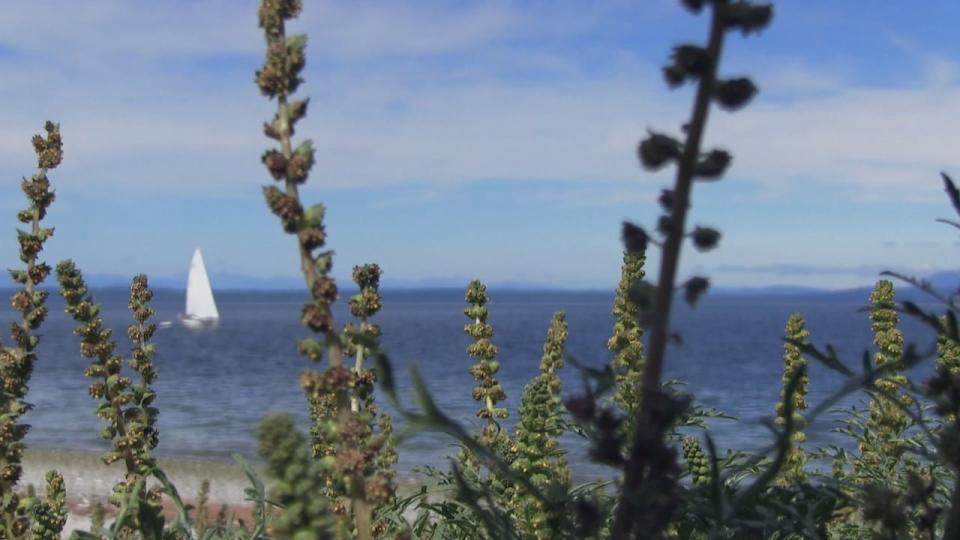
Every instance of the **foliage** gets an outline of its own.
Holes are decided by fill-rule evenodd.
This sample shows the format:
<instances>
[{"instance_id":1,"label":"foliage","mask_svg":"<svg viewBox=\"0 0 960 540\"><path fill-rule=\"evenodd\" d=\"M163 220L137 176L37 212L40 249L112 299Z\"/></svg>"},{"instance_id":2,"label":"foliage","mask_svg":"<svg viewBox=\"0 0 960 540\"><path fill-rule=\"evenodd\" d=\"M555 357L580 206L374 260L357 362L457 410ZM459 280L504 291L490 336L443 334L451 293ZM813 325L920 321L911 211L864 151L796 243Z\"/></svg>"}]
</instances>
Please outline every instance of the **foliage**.
<instances>
[{"instance_id":1,"label":"foliage","mask_svg":"<svg viewBox=\"0 0 960 540\"><path fill-rule=\"evenodd\" d=\"M735 110L747 105L757 90L748 78L720 79L717 73L726 33L738 29L745 35L765 28L773 15L769 5L758 6L746 1L717 0L713 2L689 1L684 4L693 12L700 12L708 2L712 5L712 19L707 46L683 45L675 48L669 65L662 70L667 84L675 88L687 82L697 82L697 92L690 120L685 126L686 137L683 142L668 135L651 131L637 148L642 167L656 171L673 162L677 166L674 187L664 191L659 200L663 212L655 229L663 237L662 244L652 239L642 227L624 223L623 238L627 252L644 253L649 243L662 246L659 274L651 305L649 351L643 370L639 408L632 416L621 490L611 531L611 538L624 539L640 533L658 538L667 528L682 498L677 483L680 471L675 450L666 444L666 437L673 424L684 415L689 403L661 390L661 378L668 339L671 307L676 286L678 265L683 239L690 237L696 250L707 251L717 246L721 233L709 227L697 226L688 234L686 222L694 180L713 181L723 175L733 158L726 150L718 149L700 152L711 102L716 102L722 109ZM693 306L710 285L706 278L695 276L683 283L684 299Z\"/></svg>"},{"instance_id":2,"label":"foliage","mask_svg":"<svg viewBox=\"0 0 960 540\"><path fill-rule=\"evenodd\" d=\"M62 160L62 142L59 125L48 121L45 125L46 138L36 134L31 140L38 159L37 171L28 181L25 177L20 185L29 202L29 207L18 212L17 219L31 228L28 232L17 228L20 260L25 264L25 269L10 269L11 278L21 287L11 298L11 307L21 314L21 321L11 323L10 332L14 347L0 347L0 538L21 538L28 534L55 535L59 530L50 529L59 521L48 518L62 510L62 502L58 507L55 500L58 494L53 492L45 501L29 503L21 498L16 489L22 473L23 440L30 427L18 421L32 407L25 399L30 378L37 359L35 351L40 339L37 331L47 315L45 304L48 292L38 289L51 270L50 266L37 259L45 243L54 234L54 229L41 226L41 222L54 198L47 173L58 166ZM42 523L35 521L42 516L47 516ZM62 492L62 480L57 489Z\"/></svg>"},{"instance_id":3,"label":"foliage","mask_svg":"<svg viewBox=\"0 0 960 540\"><path fill-rule=\"evenodd\" d=\"M786 340L784 346L784 371L782 379L784 388L781 392L781 402L776 405L776 425L782 427L786 425L785 411L786 407L783 401L786 397L786 391L791 379L800 373L797 387L792 397L794 416L792 420L796 427L791 440L795 444L789 451L786 464L781 472L780 481L781 485L789 485L803 482L806 476L805 469L806 457L800 445L806 440L805 434L801 431L805 421L800 412L808 408L806 397L809 378L806 373L807 363L803 356L797 343L804 344L809 334L805 327L805 322L801 314L792 314L786 325Z\"/></svg>"},{"instance_id":4,"label":"foliage","mask_svg":"<svg viewBox=\"0 0 960 540\"><path fill-rule=\"evenodd\" d=\"M617 371L614 399L623 412L631 419L640 403L644 359L643 354L643 329L640 323L643 310L632 297L631 291L641 284L645 274L644 270L645 256L644 251L624 250L621 277L614 300L613 314L616 320L612 337L608 341L607 346L614 354L613 366Z\"/></svg>"},{"instance_id":5,"label":"foliage","mask_svg":"<svg viewBox=\"0 0 960 540\"><path fill-rule=\"evenodd\" d=\"M285 22L301 14L301 0L262 0L257 16L267 44L265 63L254 78L262 94L277 101L277 111L262 133L278 143L260 158L277 185L264 187L264 199L285 232L295 236L309 301L301 308L301 322L315 334L298 342L298 351L314 364L326 359L324 369L304 371L300 377L312 423L306 437L286 415L266 418L258 429L258 449L270 487L248 463L236 458L251 483L246 491L254 519L249 525L221 513L211 520L208 483L203 484L196 508L187 507L152 455L159 442L157 419L151 293L144 274L132 279L129 305L135 322L126 329L132 348L127 365L139 378L130 377L79 269L70 259L57 264L57 279L79 337L98 417L107 423L100 435L112 445L103 462L123 461L126 471L110 498L118 513L109 525L101 510L89 532L73 531L74 539L157 539L490 538L548 539L583 538L799 539L960 538L960 337L957 301L937 294L928 283L888 273L930 294L944 309L934 314L911 302L895 302L893 282L880 279L869 299L875 351L864 353L861 372L853 370L828 346L822 350L813 345L801 313L786 321L781 392L768 423L772 443L758 452L720 451L710 435L708 421L723 414L700 407L663 376L668 342L683 342L670 328L671 305L677 291L693 306L710 287L707 278L696 276L677 282L678 262L685 239L702 252L717 246L721 235L715 228L687 223L694 182L719 180L733 160L728 150L700 148L712 102L726 110L742 109L758 91L749 78L719 78L717 73L726 34L737 29L746 36L768 26L773 8L741 0L681 0L691 13L712 12L707 45L677 45L662 73L671 88L695 82L696 95L683 140L653 131L638 146L638 158L646 170L677 165L675 184L661 193L656 235L625 222L623 264L613 308L614 328L607 345L613 359L602 369L578 365L564 352L569 330L564 312L555 313L546 334L538 374L524 386L513 432L500 423L508 417L486 286L475 279L466 288L470 366L481 426L476 433L452 419L437 405L415 366L410 369L417 408L406 407L397 396L392 366L380 343L381 328L372 320L382 307L379 264L353 267L358 293L347 300L354 321L338 328L330 308L338 299L321 203L305 208L299 194L316 160L310 139L294 145L295 125L306 116L308 99L294 99L305 64L306 36L286 36ZM18 487L26 426L18 420L31 407L25 400L48 295L38 288L51 269L36 258L54 230L40 226L53 197L47 173L63 159L58 125L46 123L47 138L33 137L39 171L21 185L31 204L17 216L31 231L16 231L24 269L10 271L20 288L10 301L23 318L12 325L13 346L0 351L0 538L58 538L65 525L66 495L62 475L49 471L43 496ZM462 449L448 470L425 468L426 484L398 494L393 470L399 442L425 430L448 434ZM862 390L867 406L848 410L839 428L855 445L810 449L803 432L842 398ZM927 324L936 335L936 375L924 386L909 379L907 370L929 357L904 342L899 326L901 313ZM568 436L584 438L593 460L611 467L613 480L574 485L563 441ZM817 361L843 378L841 388L820 404L807 403L809 361ZM585 379L582 391L564 396L559 372L569 360ZM662 248L656 286L644 282L647 248ZM376 385L404 422L398 433L374 400ZM960 192L945 174L947 195L960 215ZM167 521L159 508L163 497L173 504L175 517Z\"/></svg>"},{"instance_id":6,"label":"foliage","mask_svg":"<svg viewBox=\"0 0 960 540\"><path fill-rule=\"evenodd\" d=\"M562 367L567 329L564 312L558 312L554 316L547 334L540 366L540 374L533 378L524 389L519 410L519 420L513 440L511 469L526 477L546 494L558 494L555 498L545 503L518 485L510 486L508 503L514 514L519 532L526 537L542 539L556 538L562 534L569 510L565 495L570 488L570 472L565 453L561 448L558 440L563 432L562 404L560 398L560 381L555 370Z\"/></svg>"},{"instance_id":7,"label":"foliage","mask_svg":"<svg viewBox=\"0 0 960 540\"><path fill-rule=\"evenodd\" d=\"M148 341L156 329L154 325L144 324L154 311L147 304L152 295L144 275L137 276L132 282L130 306L137 324L128 326L128 335L134 344L133 355L128 364L140 374L140 383L135 385L131 378L122 374L123 359L115 353L116 343L111 340L112 331L103 327L100 307L92 298L80 271L70 260L57 264L57 274L61 294L66 302L66 310L79 325L73 332L82 338L79 351L83 356L94 360L83 372L87 377L96 380L88 388L91 398L103 401L97 406L96 415L108 423L100 434L101 438L112 442L112 449L101 457L106 465L122 460L127 468L124 480L115 485L111 502L119 507L141 479L149 475L156 465L152 452L160 441L155 427L158 411L152 404L156 396L150 385L156 380L156 372L151 361L155 349ZM159 502L159 492L137 494L145 501Z\"/></svg>"},{"instance_id":8,"label":"foliage","mask_svg":"<svg viewBox=\"0 0 960 540\"><path fill-rule=\"evenodd\" d=\"M467 349L468 354L478 361L470 367L470 373L478 383L472 393L474 399L481 402L482 406L476 413L479 418L487 419L487 426L494 426L497 419L507 418L508 410L495 406L500 402L506 399L506 395L496 377L500 363L496 361L497 349L490 340L494 333L493 326L487 322L488 315L486 285L475 279L467 287L465 297L470 306L463 311L472 322L464 327L464 331L473 338L473 342Z\"/></svg>"},{"instance_id":9,"label":"foliage","mask_svg":"<svg viewBox=\"0 0 960 540\"><path fill-rule=\"evenodd\" d=\"M330 466L323 461L312 459L304 437L297 430L292 420L286 416L274 416L264 420L259 431L259 453L266 461L267 474L276 480L270 496L281 509L279 515L265 532L270 536L278 538L316 539L333 538L334 519L326 498L315 495L324 491L324 479L326 475L321 469Z\"/></svg>"}]
</instances>

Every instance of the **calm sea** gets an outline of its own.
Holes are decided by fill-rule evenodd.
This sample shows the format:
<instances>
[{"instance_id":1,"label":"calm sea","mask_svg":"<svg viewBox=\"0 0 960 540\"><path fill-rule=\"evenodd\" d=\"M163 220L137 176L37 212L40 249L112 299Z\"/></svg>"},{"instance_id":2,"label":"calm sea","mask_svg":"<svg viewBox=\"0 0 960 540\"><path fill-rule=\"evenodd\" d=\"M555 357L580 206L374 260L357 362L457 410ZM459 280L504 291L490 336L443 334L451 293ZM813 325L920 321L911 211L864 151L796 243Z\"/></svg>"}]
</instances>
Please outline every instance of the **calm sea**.
<instances>
[{"instance_id":1,"label":"calm sea","mask_svg":"<svg viewBox=\"0 0 960 540\"><path fill-rule=\"evenodd\" d=\"M222 292L217 295L222 321L214 330L190 331L177 326L158 330L154 340L157 346L160 455L225 460L234 452L255 460L255 432L259 420L268 413L288 412L307 428L305 401L297 382L298 372L311 366L295 352L295 339L309 334L297 319L303 297L300 293ZM718 408L741 421L713 421L713 433L721 448L755 449L771 440L761 421L771 415L780 390L784 325L791 312L803 313L816 345L832 344L851 365L859 366L862 350L873 347L868 314L859 311L867 300L841 296L707 296L695 310L680 304L673 321L684 342L669 349L666 376L686 381L686 389L703 405ZM462 332L465 320L461 291L387 291L382 312L375 319L383 328L382 344L393 360L401 393L412 406L407 365L417 364L437 402L453 417L476 426L476 404L469 396L474 382L466 370L472 361L464 352L471 339ZM612 331L612 293L491 291L490 317L502 367L499 377L508 396L512 424L523 386L537 371L543 340L553 312L565 310L570 325L567 353L583 365L602 366L612 358L605 344ZM101 450L105 445L96 437L102 423L94 417L95 403L87 396L87 382L82 373L87 361L78 355L78 338L71 333L74 324L62 311L62 302L56 294L51 295L51 315L42 328L42 341L28 399L35 407L25 418L33 426L26 441L30 447L54 450ZM400 471L424 464L445 466L445 457L456 452L446 436L424 433L406 442L400 449ZM121 352L129 351L125 328L130 321L125 290L95 290L106 323L114 329ZM840 385L837 375L815 364L811 370L810 403L817 404ZM606 477L611 471L587 462L582 442L572 437L567 442L577 477ZM183 303L182 292L158 291L154 303L157 321L174 320ZM811 445L841 441L828 417L808 429ZM929 345L933 335L911 320L902 323L908 340ZM564 393L577 392L582 381L570 365L563 370ZM348 315L345 304L337 306L336 315L342 324ZM845 406L858 402L862 395L844 401Z\"/></svg>"}]
</instances>

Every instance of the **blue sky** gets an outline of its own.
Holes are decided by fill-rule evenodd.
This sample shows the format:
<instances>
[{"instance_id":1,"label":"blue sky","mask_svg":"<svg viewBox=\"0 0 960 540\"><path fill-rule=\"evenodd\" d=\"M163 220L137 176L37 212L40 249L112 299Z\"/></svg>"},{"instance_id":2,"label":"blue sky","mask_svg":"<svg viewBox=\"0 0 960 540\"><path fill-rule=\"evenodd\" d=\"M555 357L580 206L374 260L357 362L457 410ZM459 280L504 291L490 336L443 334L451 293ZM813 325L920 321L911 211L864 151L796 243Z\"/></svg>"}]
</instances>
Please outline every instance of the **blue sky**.
<instances>
[{"instance_id":1,"label":"blue sky","mask_svg":"<svg viewBox=\"0 0 960 540\"><path fill-rule=\"evenodd\" d=\"M634 147L648 128L677 133L687 114L693 89L667 90L658 71L675 43L704 40L707 18L691 16L674 1L377 2L307 0L303 15L289 30L309 33L308 64L299 96L311 96L310 111L296 135L314 139L319 154L303 199L328 204L328 235L338 277L346 279L353 264L379 262L389 283L529 282L568 288L610 288L619 278L621 220L654 225L658 190L672 182L672 169L652 174L637 165ZM256 1L80 1L10 2L0 23L0 118L0 176L7 186L0 202L0 263L16 267L15 212L24 204L17 183L36 166L29 140L49 118L62 124L66 160L51 176L58 195L47 221L58 229L44 254L47 261L74 258L88 274L184 275L193 247L202 247L210 271L259 277L296 276L296 247L262 203L260 186L271 181L258 158L269 142L258 128L274 109L251 81L263 58L263 39L256 25ZM960 117L960 57L954 37L960 2L929 0L919 7L898 2L775 1L775 22L760 36L730 35L721 71L727 75L750 74L762 91L753 104L737 114L713 110L706 143L731 150L734 163L723 182L696 185L691 222L716 227L724 233L719 249L705 254L685 251L680 272L707 274L717 286L814 285L836 288L870 284L885 267L918 274L956 268L960 246L952 230L933 221L951 215L938 175L941 170L960 175L956 122ZM659 257L653 252L648 269L655 275Z\"/></svg>"}]
</instances>

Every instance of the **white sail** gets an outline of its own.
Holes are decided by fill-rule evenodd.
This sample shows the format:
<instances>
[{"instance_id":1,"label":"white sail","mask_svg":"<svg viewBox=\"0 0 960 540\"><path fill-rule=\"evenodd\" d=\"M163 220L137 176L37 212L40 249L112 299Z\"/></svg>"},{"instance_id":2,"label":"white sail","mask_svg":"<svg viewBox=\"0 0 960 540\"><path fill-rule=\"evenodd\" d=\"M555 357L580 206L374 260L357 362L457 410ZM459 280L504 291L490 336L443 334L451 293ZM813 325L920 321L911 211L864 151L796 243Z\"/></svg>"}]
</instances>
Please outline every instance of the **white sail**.
<instances>
[{"instance_id":1,"label":"white sail","mask_svg":"<svg viewBox=\"0 0 960 540\"><path fill-rule=\"evenodd\" d=\"M209 279L205 267L200 249L198 247L193 255L189 272L186 293L186 308L185 315L187 319L202 320L219 320L219 314L214 299Z\"/></svg>"}]
</instances>

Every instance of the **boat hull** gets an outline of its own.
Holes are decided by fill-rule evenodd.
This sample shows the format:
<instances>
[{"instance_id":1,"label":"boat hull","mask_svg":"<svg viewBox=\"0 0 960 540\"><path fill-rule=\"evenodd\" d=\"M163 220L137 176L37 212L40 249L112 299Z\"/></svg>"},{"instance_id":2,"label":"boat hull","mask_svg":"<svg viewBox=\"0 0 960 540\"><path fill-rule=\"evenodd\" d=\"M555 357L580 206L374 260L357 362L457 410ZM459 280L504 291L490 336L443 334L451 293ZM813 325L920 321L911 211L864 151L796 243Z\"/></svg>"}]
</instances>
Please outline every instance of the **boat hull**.
<instances>
[{"instance_id":1,"label":"boat hull","mask_svg":"<svg viewBox=\"0 0 960 540\"><path fill-rule=\"evenodd\" d=\"M199 318L181 315L178 316L178 321L183 327L191 329L199 329L216 327L219 323L219 318Z\"/></svg>"}]
</instances>

